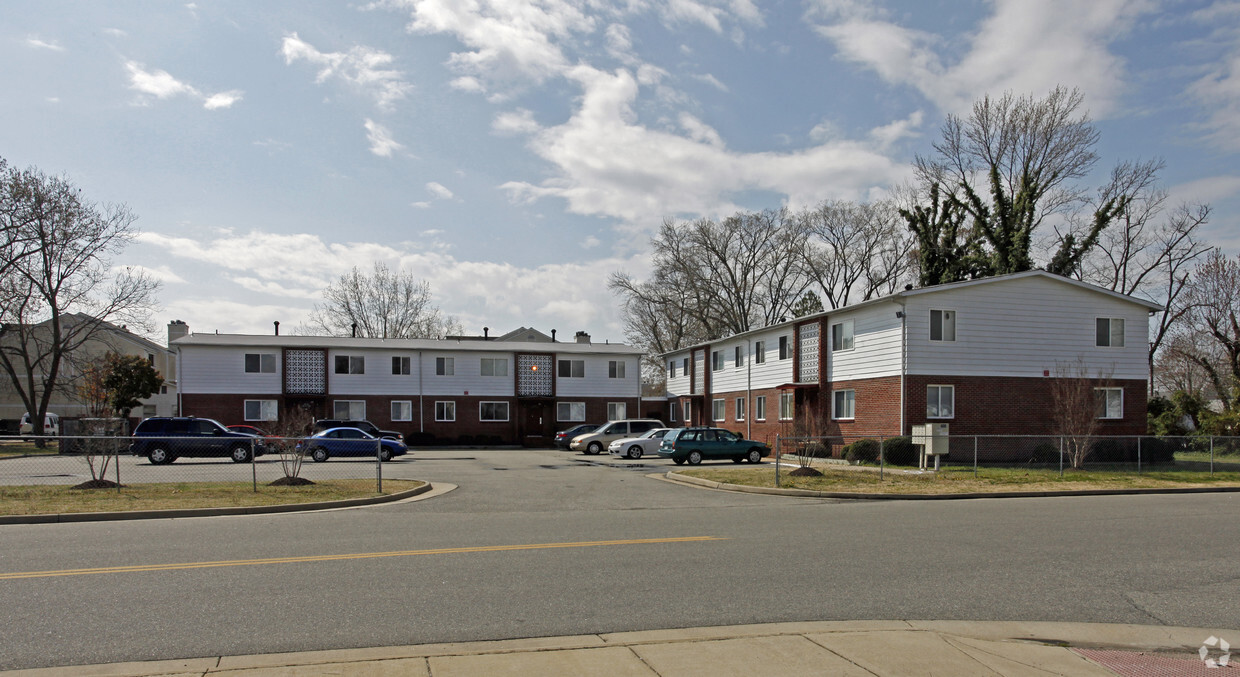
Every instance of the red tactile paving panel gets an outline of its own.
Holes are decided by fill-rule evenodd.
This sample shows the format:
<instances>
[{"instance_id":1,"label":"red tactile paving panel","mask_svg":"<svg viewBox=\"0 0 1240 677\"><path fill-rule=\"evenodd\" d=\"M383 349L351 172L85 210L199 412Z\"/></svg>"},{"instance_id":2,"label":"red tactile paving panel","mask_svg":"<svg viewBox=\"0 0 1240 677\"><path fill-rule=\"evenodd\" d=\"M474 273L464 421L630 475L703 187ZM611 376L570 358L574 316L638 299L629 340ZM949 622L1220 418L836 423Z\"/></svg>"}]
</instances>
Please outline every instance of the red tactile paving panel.
<instances>
[{"instance_id":1,"label":"red tactile paving panel","mask_svg":"<svg viewBox=\"0 0 1240 677\"><path fill-rule=\"evenodd\" d=\"M1114 672L1121 677L1225 677L1229 675L1240 675L1240 667L1230 664L1226 667L1210 667L1196 655L1175 656L1164 654L1127 651L1075 648L1074 652ZM1215 655L1216 660L1220 657Z\"/></svg>"}]
</instances>

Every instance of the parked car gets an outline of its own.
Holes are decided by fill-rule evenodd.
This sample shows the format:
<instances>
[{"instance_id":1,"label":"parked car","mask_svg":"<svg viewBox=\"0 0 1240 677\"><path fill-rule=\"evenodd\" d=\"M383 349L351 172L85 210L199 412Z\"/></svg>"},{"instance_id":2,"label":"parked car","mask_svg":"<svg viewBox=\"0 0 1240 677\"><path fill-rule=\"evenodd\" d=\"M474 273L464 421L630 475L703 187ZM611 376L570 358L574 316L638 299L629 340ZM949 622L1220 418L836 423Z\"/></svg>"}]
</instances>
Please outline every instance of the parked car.
<instances>
[{"instance_id":1,"label":"parked car","mask_svg":"<svg viewBox=\"0 0 1240 677\"><path fill-rule=\"evenodd\" d=\"M51 412L47 412L44 421L43 431L42 435L46 437L55 437L60 435L60 418L58 414ZM31 421L31 414L28 412L22 415L19 425L19 434L23 437L27 437L34 434L34 426Z\"/></svg>"},{"instance_id":2,"label":"parked car","mask_svg":"<svg viewBox=\"0 0 1240 677\"><path fill-rule=\"evenodd\" d=\"M770 455L770 447L764 443L746 439L738 433L719 428L701 427L676 428L664 436L658 451L659 457L670 458L678 465L687 462L691 465L696 465L705 459L730 459L737 464L746 461L757 464L761 459Z\"/></svg>"},{"instance_id":3,"label":"parked car","mask_svg":"<svg viewBox=\"0 0 1240 677\"><path fill-rule=\"evenodd\" d=\"M377 453L380 461L386 462L397 456L405 455L408 451L407 447L402 441L376 437L361 429L349 427L338 427L321 431L308 438L298 446L316 462L323 462L334 456L351 456L374 457Z\"/></svg>"},{"instance_id":4,"label":"parked car","mask_svg":"<svg viewBox=\"0 0 1240 677\"><path fill-rule=\"evenodd\" d=\"M621 456L626 456L631 459L640 459L644 455L657 453L659 447L665 434L673 429L667 428L656 428L638 437L632 438L624 438L610 442L609 449L610 455Z\"/></svg>"},{"instance_id":5,"label":"parked car","mask_svg":"<svg viewBox=\"0 0 1240 677\"><path fill-rule=\"evenodd\" d=\"M381 430L368 420L323 419L315 422L313 429L315 433L330 429L343 427L360 429L375 437L397 440L403 442L403 434L397 431Z\"/></svg>"},{"instance_id":6,"label":"parked car","mask_svg":"<svg viewBox=\"0 0 1240 677\"><path fill-rule=\"evenodd\" d=\"M598 429L603 424L582 424L556 433L554 439L554 445L559 449L567 450L573 438L579 435L591 432Z\"/></svg>"},{"instance_id":7,"label":"parked car","mask_svg":"<svg viewBox=\"0 0 1240 677\"><path fill-rule=\"evenodd\" d=\"M228 429L235 432L247 433L261 437L271 437L268 433L262 429L255 426L243 424L236 424L227 426Z\"/></svg>"},{"instance_id":8,"label":"parked car","mask_svg":"<svg viewBox=\"0 0 1240 677\"><path fill-rule=\"evenodd\" d=\"M574 437L570 444L570 449L583 452L589 455L598 454L605 450L612 441L623 438L635 437L655 428L665 427L662 421L654 419L629 419L609 422L596 430Z\"/></svg>"},{"instance_id":9,"label":"parked car","mask_svg":"<svg viewBox=\"0 0 1240 677\"><path fill-rule=\"evenodd\" d=\"M152 464L165 464L174 462L178 457L230 457L234 462L243 463L251 461L254 456L264 455L268 450L263 438L248 433L231 431L213 419L190 417L152 417L140 422L133 432L134 439L130 447L130 453L136 456L146 456Z\"/></svg>"}]
</instances>

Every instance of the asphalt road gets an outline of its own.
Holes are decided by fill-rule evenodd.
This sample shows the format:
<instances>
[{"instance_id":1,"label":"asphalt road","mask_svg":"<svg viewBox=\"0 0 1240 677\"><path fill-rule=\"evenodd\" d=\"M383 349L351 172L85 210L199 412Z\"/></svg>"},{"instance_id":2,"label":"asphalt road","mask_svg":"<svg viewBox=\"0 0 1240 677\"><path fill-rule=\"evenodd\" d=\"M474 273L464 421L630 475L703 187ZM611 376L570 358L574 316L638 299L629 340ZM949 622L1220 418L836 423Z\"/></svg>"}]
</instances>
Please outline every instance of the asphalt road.
<instances>
[{"instance_id":1,"label":"asphalt road","mask_svg":"<svg viewBox=\"0 0 1240 677\"><path fill-rule=\"evenodd\" d=\"M466 451L419 452L413 460L385 465L385 474L459 484L458 490L430 500L320 513L0 527L0 669L108 662L801 620L895 619L1036 620L1180 625L1240 629L1240 495L1222 494L903 502L846 502L730 493L685 487L650 478L667 461L622 462L555 451Z\"/></svg>"}]
</instances>

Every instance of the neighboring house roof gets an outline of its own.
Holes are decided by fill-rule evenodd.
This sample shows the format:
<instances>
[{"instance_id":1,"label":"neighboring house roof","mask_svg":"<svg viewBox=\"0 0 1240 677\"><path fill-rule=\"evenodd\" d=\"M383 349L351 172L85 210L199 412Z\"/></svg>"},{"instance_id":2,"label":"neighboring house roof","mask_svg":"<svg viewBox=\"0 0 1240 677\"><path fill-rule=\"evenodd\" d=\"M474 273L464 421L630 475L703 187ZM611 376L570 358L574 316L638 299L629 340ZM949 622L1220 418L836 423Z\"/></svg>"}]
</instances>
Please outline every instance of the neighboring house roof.
<instances>
[{"instance_id":1,"label":"neighboring house roof","mask_svg":"<svg viewBox=\"0 0 1240 677\"><path fill-rule=\"evenodd\" d=\"M514 352L578 354L616 354L639 355L645 354L642 349L622 344L564 342L549 343L540 341L505 341L498 345L499 341L479 341L448 339L392 339L280 335L191 334L173 341L173 347L195 346L294 348L375 349L477 352Z\"/></svg>"},{"instance_id":2,"label":"neighboring house roof","mask_svg":"<svg viewBox=\"0 0 1240 677\"><path fill-rule=\"evenodd\" d=\"M519 328L495 338L496 341L505 342L553 342L551 337L533 328L519 327Z\"/></svg>"},{"instance_id":3,"label":"neighboring house roof","mask_svg":"<svg viewBox=\"0 0 1240 677\"><path fill-rule=\"evenodd\" d=\"M897 302L902 298L920 295L948 292L971 286L984 285L1036 277L1055 281L1119 300L1142 306L1151 311L1163 311L1165 306L1154 302L1110 290L1077 280L1053 274L1043 270L1030 270L1016 273L905 290L896 293L841 307L795 318L788 321L767 325L763 327L662 353L656 356L662 357L708 346L723 340L746 336L786 326L792 326L808 321L881 303Z\"/></svg>"}]
</instances>

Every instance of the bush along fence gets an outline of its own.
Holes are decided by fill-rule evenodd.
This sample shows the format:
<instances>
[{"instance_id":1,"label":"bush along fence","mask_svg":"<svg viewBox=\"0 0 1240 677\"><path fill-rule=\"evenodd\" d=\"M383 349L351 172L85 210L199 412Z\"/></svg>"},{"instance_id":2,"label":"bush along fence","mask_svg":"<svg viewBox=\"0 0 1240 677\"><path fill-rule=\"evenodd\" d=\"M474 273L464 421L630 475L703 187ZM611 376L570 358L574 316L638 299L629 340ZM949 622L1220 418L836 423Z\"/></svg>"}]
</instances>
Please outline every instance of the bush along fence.
<instances>
[{"instance_id":1,"label":"bush along fence","mask_svg":"<svg viewBox=\"0 0 1240 677\"><path fill-rule=\"evenodd\" d=\"M405 445L388 440L255 437L244 441L235 438L62 436L31 440L14 437L0 437L0 486L65 485L80 489L119 489L125 485L152 483L249 482L257 493L260 485L289 486L312 484L317 480L374 478L377 494L383 491L384 464L408 452Z\"/></svg>"},{"instance_id":2,"label":"bush along fence","mask_svg":"<svg viewBox=\"0 0 1240 677\"><path fill-rule=\"evenodd\" d=\"M852 434L847 436L775 437L776 486L780 483L781 466L791 462L805 469L816 463L846 463L878 466L880 478L889 466L941 469L948 472L972 471L975 475L979 466L1023 466L1058 470L1061 476L1067 470L1141 471L1155 468L1186 467L1215 473L1216 467L1240 471L1240 437L1198 436L1085 436L947 435L929 438L923 437ZM938 452L932 456L922 456L927 449Z\"/></svg>"}]
</instances>

